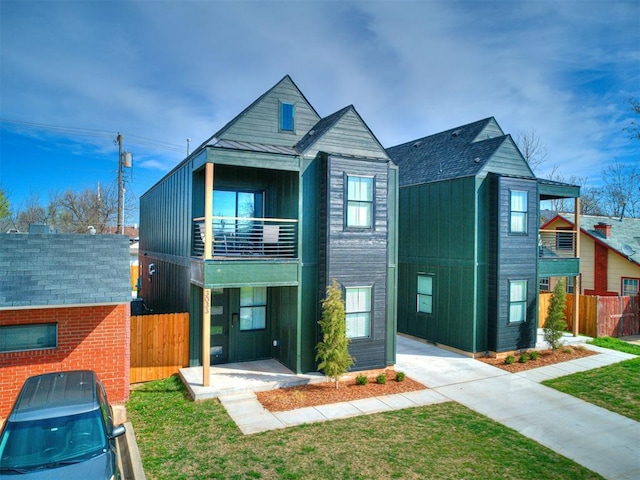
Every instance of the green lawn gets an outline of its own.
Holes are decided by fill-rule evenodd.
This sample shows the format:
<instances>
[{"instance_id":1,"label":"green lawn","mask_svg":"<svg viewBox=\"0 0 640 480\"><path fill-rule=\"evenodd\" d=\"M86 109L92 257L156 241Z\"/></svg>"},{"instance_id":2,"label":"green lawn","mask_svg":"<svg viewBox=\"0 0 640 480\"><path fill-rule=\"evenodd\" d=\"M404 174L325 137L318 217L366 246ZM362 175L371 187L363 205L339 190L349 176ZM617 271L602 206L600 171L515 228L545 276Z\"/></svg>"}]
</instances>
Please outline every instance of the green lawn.
<instances>
[{"instance_id":1,"label":"green lawn","mask_svg":"<svg viewBox=\"0 0 640 480\"><path fill-rule=\"evenodd\" d=\"M543 384L638 421L640 421L640 357L615 364L546 381ZM637 355L640 355L640 346L630 344L611 337L596 338L591 342L595 345Z\"/></svg>"},{"instance_id":2,"label":"green lawn","mask_svg":"<svg viewBox=\"0 0 640 480\"><path fill-rule=\"evenodd\" d=\"M245 437L216 400L195 403L187 399L185 389L176 377L166 380L149 383L132 392L127 411L136 432L146 474L150 480L163 478L252 479L446 479L601 478L600 476L503 426L458 404L452 402L272 431Z\"/></svg>"}]
</instances>

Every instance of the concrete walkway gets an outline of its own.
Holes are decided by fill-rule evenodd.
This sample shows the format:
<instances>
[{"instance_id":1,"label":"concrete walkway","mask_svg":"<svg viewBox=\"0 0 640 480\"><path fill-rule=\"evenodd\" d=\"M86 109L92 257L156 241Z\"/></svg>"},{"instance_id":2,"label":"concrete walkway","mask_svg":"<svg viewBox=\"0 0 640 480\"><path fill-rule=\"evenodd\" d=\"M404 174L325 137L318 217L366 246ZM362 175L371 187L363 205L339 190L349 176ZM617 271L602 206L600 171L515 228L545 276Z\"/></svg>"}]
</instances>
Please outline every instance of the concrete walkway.
<instances>
[{"instance_id":1,"label":"concrete walkway","mask_svg":"<svg viewBox=\"0 0 640 480\"><path fill-rule=\"evenodd\" d=\"M453 400L495 420L544 445L609 479L640 479L640 423L541 385L543 380L616 363L635 356L588 345L600 354L584 358L514 374L414 339L397 336L397 371L403 371L410 377L428 386L427 390L281 412L272 413L263 408L253 393L224 394L218 398L244 434L249 434L296 425L344 418Z\"/></svg>"}]
</instances>

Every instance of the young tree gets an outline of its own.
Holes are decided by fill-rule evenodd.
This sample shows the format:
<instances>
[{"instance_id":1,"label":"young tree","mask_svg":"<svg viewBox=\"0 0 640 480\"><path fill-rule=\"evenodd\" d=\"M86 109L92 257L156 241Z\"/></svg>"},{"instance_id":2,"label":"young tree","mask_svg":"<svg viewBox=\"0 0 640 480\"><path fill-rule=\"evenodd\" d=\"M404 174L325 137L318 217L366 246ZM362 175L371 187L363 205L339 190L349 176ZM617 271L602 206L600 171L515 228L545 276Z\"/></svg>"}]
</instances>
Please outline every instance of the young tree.
<instances>
[{"instance_id":1,"label":"young tree","mask_svg":"<svg viewBox=\"0 0 640 480\"><path fill-rule=\"evenodd\" d=\"M322 340L316 346L316 360L320 362L318 368L335 381L335 388L339 388L339 380L342 374L346 373L349 368L354 362L348 351L349 340L346 335L346 318L345 307L340 286L334 278L332 282L327 288L326 297L322 302L322 319L318 322L322 330Z\"/></svg>"},{"instance_id":2,"label":"young tree","mask_svg":"<svg viewBox=\"0 0 640 480\"><path fill-rule=\"evenodd\" d=\"M0 188L0 220L2 220L10 216L10 205L9 201L2 188Z\"/></svg>"},{"instance_id":3,"label":"young tree","mask_svg":"<svg viewBox=\"0 0 640 480\"><path fill-rule=\"evenodd\" d=\"M517 135L516 143L526 161L534 172L542 164L548 159L548 150L545 144L541 140L535 129L525 129Z\"/></svg>"},{"instance_id":4,"label":"young tree","mask_svg":"<svg viewBox=\"0 0 640 480\"><path fill-rule=\"evenodd\" d=\"M547 318L543 327L544 339L550 346L554 352L562 346L561 339L564 331L567 327L564 311L566 298L565 281L563 277L554 287L548 310Z\"/></svg>"}]
</instances>

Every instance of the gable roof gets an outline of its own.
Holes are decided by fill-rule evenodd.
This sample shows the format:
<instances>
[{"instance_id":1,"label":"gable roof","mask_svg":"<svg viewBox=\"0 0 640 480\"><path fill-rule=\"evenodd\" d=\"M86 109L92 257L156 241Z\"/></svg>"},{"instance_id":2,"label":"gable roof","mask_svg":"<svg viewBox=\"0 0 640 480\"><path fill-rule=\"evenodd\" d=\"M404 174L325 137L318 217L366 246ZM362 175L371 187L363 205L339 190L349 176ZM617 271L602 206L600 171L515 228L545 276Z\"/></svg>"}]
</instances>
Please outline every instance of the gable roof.
<instances>
[{"instance_id":1,"label":"gable roof","mask_svg":"<svg viewBox=\"0 0 640 480\"><path fill-rule=\"evenodd\" d=\"M604 216L584 215L580 215L580 230L591 237L596 241L600 243L636 264L640 266L640 219L627 217L622 219ZM554 221L559 218L574 226L574 214L564 213L560 213L540 227L543 229ZM597 224L611 225L610 236L607 238L596 229Z\"/></svg>"},{"instance_id":2,"label":"gable roof","mask_svg":"<svg viewBox=\"0 0 640 480\"><path fill-rule=\"evenodd\" d=\"M215 146L225 148L236 148L233 143L224 145L223 141L236 142L241 145L243 150L258 151L265 151L258 145L277 145L285 147L292 147L308 129L300 120L304 112L308 118L305 122L310 126L320 119L319 115L303 94L289 75L285 75L282 79L255 100L248 106L198 147L195 152L207 146ZM271 135L268 141L257 141L248 137L242 130L242 122L250 122L252 115L259 115L260 123L264 124L264 113L257 113L263 103L274 97L281 98L282 95L288 101L295 101L300 103L296 105L296 123L301 125L301 127L296 126L296 130L302 130L298 135L289 133L281 140L275 140L276 136ZM275 108L268 112L273 116L274 125L277 125L279 111ZM276 103L278 99L272 99Z\"/></svg>"},{"instance_id":3,"label":"gable roof","mask_svg":"<svg viewBox=\"0 0 640 480\"><path fill-rule=\"evenodd\" d=\"M515 157L520 165L519 172L525 176L535 178L510 136L503 133L493 116L477 121L386 149L389 155L398 165L400 185L404 186L478 175L487 172L504 173L497 163L489 163L501 149L505 156Z\"/></svg>"},{"instance_id":4,"label":"gable roof","mask_svg":"<svg viewBox=\"0 0 640 480\"><path fill-rule=\"evenodd\" d=\"M0 234L0 310L43 307L124 304L131 301L129 258L129 237L122 235L33 234Z\"/></svg>"},{"instance_id":5,"label":"gable roof","mask_svg":"<svg viewBox=\"0 0 640 480\"><path fill-rule=\"evenodd\" d=\"M353 105L349 105L320 120L295 146L296 151L302 154L310 151L314 148L329 153L345 154L389 159L387 153L366 123L358 113ZM336 138L330 138L332 134L336 134Z\"/></svg>"}]
</instances>

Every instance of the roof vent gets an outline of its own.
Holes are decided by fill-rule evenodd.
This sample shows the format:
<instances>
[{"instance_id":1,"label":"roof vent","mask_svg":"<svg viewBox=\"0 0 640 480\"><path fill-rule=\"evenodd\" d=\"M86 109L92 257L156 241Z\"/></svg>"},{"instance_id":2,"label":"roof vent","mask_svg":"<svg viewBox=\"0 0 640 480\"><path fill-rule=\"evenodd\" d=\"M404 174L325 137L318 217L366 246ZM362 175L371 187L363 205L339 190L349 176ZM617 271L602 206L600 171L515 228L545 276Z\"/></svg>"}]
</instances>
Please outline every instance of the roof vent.
<instances>
[{"instance_id":1,"label":"roof vent","mask_svg":"<svg viewBox=\"0 0 640 480\"><path fill-rule=\"evenodd\" d=\"M454 138L459 136L461 132L461 130L459 129L457 130L455 130L451 135L451 137L455 137Z\"/></svg>"},{"instance_id":2,"label":"roof vent","mask_svg":"<svg viewBox=\"0 0 640 480\"><path fill-rule=\"evenodd\" d=\"M313 129L309 131L308 134L308 135L313 136L315 133L315 129L314 131Z\"/></svg>"},{"instance_id":3,"label":"roof vent","mask_svg":"<svg viewBox=\"0 0 640 480\"><path fill-rule=\"evenodd\" d=\"M414 148L417 148L422 145L423 142L421 141L416 141L413 145Z\"/></svg>"},{"instance_id":4,"label":"roof vent","mask_svg":"<svg viewBox=\"0 0 640 480\"><path fill-rule=\"evenodd\" d=\"M481 158L480 157L476 157L474 160L475 163L479 163L481 160Z\"/></svg>"}]
</instances>

